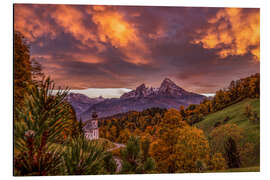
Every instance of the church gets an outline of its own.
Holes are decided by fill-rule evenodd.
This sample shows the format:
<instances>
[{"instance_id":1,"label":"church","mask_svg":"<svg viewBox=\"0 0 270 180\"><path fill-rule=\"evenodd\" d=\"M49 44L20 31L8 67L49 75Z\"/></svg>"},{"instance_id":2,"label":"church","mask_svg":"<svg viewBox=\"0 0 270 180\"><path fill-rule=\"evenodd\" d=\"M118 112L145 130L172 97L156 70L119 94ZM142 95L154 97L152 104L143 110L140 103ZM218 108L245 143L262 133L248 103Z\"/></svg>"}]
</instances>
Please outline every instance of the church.
<instances>
[{"instance_id":1,"label":"church","mask_svg":"<svg viewBox=\"0 0 270 180\"><path fill-rule=\"evenodd\" d=\"M85 125L83 129L85 137L87 138L85 139L91 140L98 139L99 137L98 121L98 117L96 112L93 112L92 115L92 119L88 120Z\"/></svg>"}]
</instances>

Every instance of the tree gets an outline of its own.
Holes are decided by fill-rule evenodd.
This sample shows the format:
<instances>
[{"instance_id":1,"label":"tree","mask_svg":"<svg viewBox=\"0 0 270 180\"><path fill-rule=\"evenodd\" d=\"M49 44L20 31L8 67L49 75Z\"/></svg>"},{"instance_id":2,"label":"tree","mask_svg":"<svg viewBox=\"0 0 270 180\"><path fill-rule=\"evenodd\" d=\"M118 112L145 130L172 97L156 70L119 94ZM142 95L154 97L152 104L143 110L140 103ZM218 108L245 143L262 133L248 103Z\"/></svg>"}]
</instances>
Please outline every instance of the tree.
<instances>
[{"instance_id":1,"label":"tree","mask_svg":"<svg viewBox=\"0 0 270 180\"><path fill-rule=\"evenodd\" d=\"M192 127L187 126L181 129L180 129L178 134L179 136L177 141L175 155L176 155L175 159L177 170L177 171L184 172L196 172L201 171L206 169L206 165L210 158L209 156L210 154L210 149L208 141L202 130Z\"/></svg>"},{"instance_id":2,"label":"tree","mask_svg":"<svg viewBox=\"0 0 270 180\"><path fill-rule=\"evenodd\" d=\"M31 74L31 69L32 69L30 61L30 57L29 46L27 45L25 40L23 36L19 32L15 31L14 36L14 103L15 107L22 106L24 97L26 95L29 84L31 84L31 79L32 81Z\"/></svg>"},{"instance_id":3,"label":"tree","mask_svg":"<svg viewBox=\"0 0 270 180\"><path fill-rule=\"evenodd\" d=\"M223 156L225 152L224 145L228 138L231 137L233 140L238 141L243 137L243 129L239 127L235 124L223 124L225 125L221 125L213 129L210 134L210 143L212 152L219 152L223 154Z\"/></svg>"},{"instance_id":4,"label":"tree","mask_svg":"<svg viewBox=\"0 0 270 180\"><path fill-rule=\"evenodd\" d=\"M60 150L53 145L54 143L63 142L63 138L62 133L66 130L64 129L72 126L70 119L73 118L65 102L65 98L68 92L67 90L60 90L53 96L54 83L48 78L42 82L41 86L33 85L30 89L29 87L24 100L24 106L22 107L15 106L15 112L19 120L14 122L14 136L15 166L15 175L54 175L58 173L61 166L60 156L61 154Z\"/></svg>"},{"instance_id":5,"label":"tree","mask_svg":"<svg viewBox=\"0 0 270 180\"><path fill-rule=\"evenodd\" d=\"M31 62L31 74L33 83L38 84L40 84L44 78L45 77L43 72L42 71L42 67L40 63L35 59L32 59Z\"/></svg>"},{"instance_id":6,"label":"tree","mask_svg":"<svg viewBox=\"0 0 270 180\"><path fill-rule=\"evenodd\" d=\"M109 157L105 150L103 146L97 144L97 142L93 141L88 141L84 136L80 136L80 137L75 139L71 139L69 144L66 148L66 149L63 153L63 160L64 164L63 173L65 175L81 175L98 174L102 174L106 173L105 164L105 159Z\"/></svg>"},{"instance_id":7,"label":"tree","mask_svg":"<svg viewBox=\"0 0 270 180\"><path fill-rule=\"evenodd\" d=\"M192 172L198 170L196 164L197 161L202 161L205 165L209 158L209 146L208 141L202 131L198 129L192 127L187 124L182 118L179 112L173 109L169 109L165 114L164 118L161 120L159 133L158 135L158 139L151 143L150 151L150 155L154 158L157 164L157 168L159 172L165 173L186 172Z\"/></svg>"},{"instance_id":8,"label":"tree","mask_svg":"<svg viewBox=\"0 0 270 180\"><path fill-rule=\"evenodd\" d=\"M158 170L161 172L167 172L172 173L176 172L176 165L175 161L176 157L175 151L176 153L176 146L179 135L179 128L182 128L189 125L184 121L183 121L182 117L178 111L174 109L169 109L161 120L159 127L160 128L157 135L158 139L151 144L151 148L150 153L152 157L156 160Z\"/></svg>"},{"instance_id":9,"label":"tree","mask_svg":"<svg viewBox=\"0 0 270 180\"><path fill-rule=\"evenodd\" d=\"M225 153L225 158L227 162L228 167L231 168L239 168L240 166L240 159L236 144L234 139L230 137L226 140L226 141L224 145Z\"/></svg>"},{"instance_id":10,"label":"tree","mask_svg":"<svg viewBox=\"0 0 270 180\"><path fill-rule=\"evenodd\" d=\"M149 173L153 171L155 167L155 163L153 159L150 157L149 157L144 161L143 159L141 150L140 146L140 139L137 137L131 136L131 138L129 140L125 149L121 150L121 156L123 161L122 165L122 169L121 172L124 173L134 173L138 174L145 173Z\"/></svg>"},{"instance_id":11,"label":"tree","mask_svg":"<svg viewBox=\"0 0 270 180\"><path fill-rule=\"evenodd\" d=\"M248 142L243 145L241 147L240 145L239 152L241 164L242 167L246 167L254 165L254 162L258 162L257 160L258 154L256 154L255 147L256 146L252 143Z\"/></svg>"},{"instance_id":12,"label":"tree","mask_svg":"<svg viewBox=\"0 0 270 180\"><path fill-rule=\"evenodd\" d=\"M114 174L116 172L117 166L115 161L112 155L112 152L107 152L104 158L104 166L107 172L107 173L112 174Z\"/></svg>"},{"instance_id":13,"label":"tree","mask_svg":"<svg viewBox=\"0 0 270 180\"><path fill-rule=\"evenodd\" d=\"M83 123L81 119L81 117L78 124L77 135L77 136L81 136L84 135L83 127L84 127Z\"/></svg>"},{"instance_id":14,"label":"tree","mask_svg":"<svg viewBox=\"0 0 270 180\"><path fill-rule=\"evenodd\" d=\"M226 169L227 166L226 161L221 153L215 153L211 158L209 162L209 169L212 170L216 171L217 170L222 170Z\"/></svg>"}]
</instances>

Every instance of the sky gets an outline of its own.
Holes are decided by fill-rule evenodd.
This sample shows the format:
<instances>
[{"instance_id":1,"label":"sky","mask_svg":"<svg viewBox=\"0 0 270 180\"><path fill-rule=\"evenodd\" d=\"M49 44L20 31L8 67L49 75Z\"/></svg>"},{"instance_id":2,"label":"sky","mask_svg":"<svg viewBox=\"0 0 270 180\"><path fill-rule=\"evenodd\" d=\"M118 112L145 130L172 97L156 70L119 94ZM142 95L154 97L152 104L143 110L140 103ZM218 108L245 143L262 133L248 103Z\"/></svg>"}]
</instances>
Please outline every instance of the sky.
<instances>
[{"instance_id":1,"label":"sky","mask_svg":"<svg viewBox=\"0 0 270 180\"><path fill-rule=\"evenodd\" d=\"M15 4L14 9L14 30L18 31L23 34L30 46L31 57L40 63L46 76L50 76L55 82L57 86L66 87L73 89L104 88L121 88L134 89L144 82L148 86L159 87L163 79L169 78L182 88L197 93L214 93L219 89L227 87L231 81L246 77L260 71L260 10L255 8L216 8L168 7L134 6L54 5L45 5Z\"/></svg>"}]
</instances>

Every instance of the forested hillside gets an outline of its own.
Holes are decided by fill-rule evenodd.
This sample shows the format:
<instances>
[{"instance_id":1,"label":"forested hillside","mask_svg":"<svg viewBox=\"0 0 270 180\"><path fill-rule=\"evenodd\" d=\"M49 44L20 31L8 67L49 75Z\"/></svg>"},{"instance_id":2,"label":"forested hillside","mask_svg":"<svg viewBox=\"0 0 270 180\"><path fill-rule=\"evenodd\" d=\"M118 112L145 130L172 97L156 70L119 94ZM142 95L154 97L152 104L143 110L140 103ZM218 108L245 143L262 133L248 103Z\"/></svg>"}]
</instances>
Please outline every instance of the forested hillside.
<instances>
[{"instance_id":1,"label":"forested hillside","mask_svg":"<svg viewBox=\"0 0 270 180\"><path fill-rule=\"evenodd\" d=\"M179 110L173 109L149 109L142 112L130 112L107 118L100 120L100 133L102 137L121 143L126 143L131 135L140 137L149 141L150 145L149 153L156 161L158 172L185 172L207 170L207 171L220 170L224 170L238 167L240 171L244 167L257 166L256 170L258 169L260 156L260 116L259 109L260 105L259 96L259 87L260 77L258 73L249 77L235 81L232 81L229 87L225 89L217 91L216 95L210 99L205 99L200 105L191 105L185 108L182 105ZM180 161L176 160L181 156L185 156L180 160L189 161L191 157L195 157L192 162L181 165ZM181 146L183 151L188 151L187 155L183 152L179 154L176 153ZM177 145L180 141L185 144ZM170 157L175 161L169 161ZM193 149L189 152L189 148ZM171 155L170 151L174 151ZM245 168L249 170L253 168Z\"/></svg>"},{"instance_id":2,"label":"forested hillside","mask_svg":"<svg viewBox=\"0 0 270 180\"><path fill-rule=\"evenodd\" d=\"M256 98L254 99L247 98L220 111L207 115L204 120L194 125L198 128L202 129L209 138L210 139L215 133L219 133L223 134L226 130L227 131L225 135L231 135L228 133L236 133L239 129L239 137L238 145L242 152L243 153L242 158L242 166L259 166L260 162L260 100ZM232 129L227 128L232 124L235 126L231 126Z\"/></svg>"}]
</instances>

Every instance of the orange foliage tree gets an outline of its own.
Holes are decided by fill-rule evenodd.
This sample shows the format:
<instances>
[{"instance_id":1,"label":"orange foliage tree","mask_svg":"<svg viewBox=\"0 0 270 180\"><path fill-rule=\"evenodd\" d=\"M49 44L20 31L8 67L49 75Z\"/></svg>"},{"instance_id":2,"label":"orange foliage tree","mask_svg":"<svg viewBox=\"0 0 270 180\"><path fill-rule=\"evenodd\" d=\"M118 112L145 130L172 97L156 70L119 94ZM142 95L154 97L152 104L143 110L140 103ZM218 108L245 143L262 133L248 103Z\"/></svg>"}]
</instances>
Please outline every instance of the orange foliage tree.
<instances>
[{"instance_id":1,"label":"orange foliage tree","mask_svg":"<svg viewBox=\"0 0 270 180\"><path fill-rule=\"evenodd\" d=\"M209 158L209 151L210 151L208 142L202 131L190 126L183 120L181 115L178 111L174 109L170 109L165 114L164 118L161 120L159 133L158 135L158 139L151 144L151 148L150 153L152 157L156 160L157 164L157 168L159 172L168 173L183 172L191 172L196 171L196 161L205 161L205 164Z\"/></svg>"}]
</instances>

